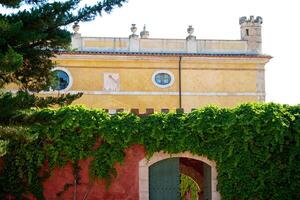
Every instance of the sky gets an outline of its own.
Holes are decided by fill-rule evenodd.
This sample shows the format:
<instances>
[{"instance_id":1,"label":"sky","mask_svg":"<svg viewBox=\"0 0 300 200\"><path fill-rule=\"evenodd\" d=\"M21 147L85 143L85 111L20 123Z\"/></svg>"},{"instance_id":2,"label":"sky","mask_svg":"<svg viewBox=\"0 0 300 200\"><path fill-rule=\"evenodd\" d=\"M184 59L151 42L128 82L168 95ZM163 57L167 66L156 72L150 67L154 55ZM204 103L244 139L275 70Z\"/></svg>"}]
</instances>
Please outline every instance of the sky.
<instances>
[{"instance_id":1,"label":"sky","mask_svg":"<svg viewBox=\"0 0 300 200\"><path fill-rule=\"evenodd\" d=\"M130 29L132 23L136 24L138 28L138 34L142 29L145 23L151 38L173 38L182 39L186 38L188 25L192 25L195 29L194 35L199 39L240 39L240 34L239 17L253 15L263 17L262 32L262 42L263 54L271 55L273 58L265 65L266 71L266 101L287 104L300 104L300 32L300 22L299 0L233 0L129 0L120 8L116 8L109 14L104 14L93 21L80 24L80 33L84 36L107 37L127 37L131 34ZM84 0L83 4L87 3L90 4L98 0ZM6 11L0 8L1 13L5 13ZM70 25L69 30L73 31Z\"/></svg>"},{"instance_id":2,"label":"sky","mask_svg":"<svg viewBox=\"0 0 300 200\"><path fill-rule=\"evenodd\" d=\"M262 43L263 53L274 57L266 65L266 101L287 104L300 104L300 22L299 0L234 0L129 0L123 7L114 9L110 14L105 14L101 17L97 17L93 22L80 23L80 33L84 36L119 37L128 37L130 34L130 27L133 23L137 24L138 29L138 33L142 30L144 23L150 33L150 38L175 38L182 39L186 38L187 34L186 30L188 25L192 25L195 29L194 35L199 39L240 39L240 34L239 17L253 15L263 17L262 32ZM89 0L88 3L94 2Z\"/></svg>"}]
</instances>

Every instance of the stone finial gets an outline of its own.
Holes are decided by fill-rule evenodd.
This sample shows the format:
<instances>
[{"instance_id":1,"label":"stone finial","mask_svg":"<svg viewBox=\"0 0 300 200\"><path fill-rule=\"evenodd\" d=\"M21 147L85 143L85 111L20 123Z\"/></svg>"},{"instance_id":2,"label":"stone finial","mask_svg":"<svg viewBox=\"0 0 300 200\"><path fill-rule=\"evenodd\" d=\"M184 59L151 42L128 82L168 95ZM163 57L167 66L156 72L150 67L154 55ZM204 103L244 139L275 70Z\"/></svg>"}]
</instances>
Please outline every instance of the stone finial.
<instances>
[{"instance_id":1,"label":"stone finial","mask_svg":"<svg viewBox=\"0 0 300 200\"><path fill-rule=\"evenodd\" d=\"M79 28L80 28L78 24L78 22L75 22L72 27L74 32L73 32L71 40L72 42L71 41L72 45L72 48L79 50L82 50L82 41L81 34L79 32Z\"/></svg>"},{"instance_id":2,"label":"stone finial","mask_svg":"<svg viewBox=\"0 0 300 200\"><path fill-rule=\"evenodd\" d=\"M187 30L187 31L190 37L194 32L194 27L193 29L192 25L189 25L188 29Z\"/></svg>"},{"instance_id":3,"label":"stone finial","mask_svg":"<svg viewBox=\"0 0 300 200\"><path fill-rule=\"evenodd\" d=\"M143 29L144 30L140 32L140 34L141 38L145 39L149 38L149 31L146 30L146 25L144 25Z\"/></svg>"},{"instance_id":4,"label":"stone finial","mask_svg":"<svg viewBox=\"0 0 300 200\"><path fill-rule=\"evenodd\" d=\"M137 30L136 24L132 24L132 27L130 29L132 33L132 34L136 34L135 33Z\"/></svg>"},{"instance_id":5,"label":"stone finial","mask_svg":"<svg viewBox=\"0 0 300 200\"><path fill-rule=\"evenodd\" d=\"M188 25L190 26L187 28L188 35L189 34L186 39L191 40L192 39L196 39L196 37L192 34L194 33L194 29L192 25Z\"/></svg>"},{"instance_id":6,"label":"stone finial","mask_svg":"<svg viewBox=\"0 0 300 200\"><path fill-rule=\"evenodd\" d=\"M78 22L75 22L73 26L72 27L75 34L78 34L79 33L80 25L79 27Z\"/></svg>"},{"instance_id":7,"label":"stone finial","mask_svg":"<svg viewBox=\"0 0 300 200\"><path fill-rule=\"evenodd\" d=\"M245 16L241 17L239 19L239 24L242 25L244 23L254 23L259 25L263 23L263 21L262 17L258 16L255 18L254 16L250 16L249 19Z\"/></svg>"},{"instance_id":8,"label":"stone finial","mask_svg":"<svg viewBox=\"0 0 300 200\"><path fill-rule=\"evenodd\" d=\"M129 37L130 38L138 38L138 35L135 34L137 30L136 24L132 24L132 25L130 29L132 33Z\"/></svg>"}]
</instances>

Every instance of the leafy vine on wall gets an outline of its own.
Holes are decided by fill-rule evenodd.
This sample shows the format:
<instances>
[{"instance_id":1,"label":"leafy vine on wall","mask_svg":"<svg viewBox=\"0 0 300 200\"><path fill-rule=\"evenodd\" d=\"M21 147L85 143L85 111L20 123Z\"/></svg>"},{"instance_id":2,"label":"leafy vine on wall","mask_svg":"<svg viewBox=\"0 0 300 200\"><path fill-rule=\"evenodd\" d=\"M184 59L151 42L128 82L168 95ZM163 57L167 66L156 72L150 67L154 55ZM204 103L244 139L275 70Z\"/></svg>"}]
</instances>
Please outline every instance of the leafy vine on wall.
<instances>
[{"instance_id":1,"label":"leafy vine on wall","mask_svg":"<svg viewBox=\"0 0 300 200\"><path fill-rule=\"evenodd\" d=\"M110 115L102 110L88 109L81 106L71 106L55 109L30 110L25 113L19 113L9 125L0 125L0 154L3 165L0 174L0 199L4 199L9 194L21 199L29 192L39 199L44 199L42 183L49 175L52 168L65 166L68 161L75 166L78 161L89 157L93 158L90 168L90 178L104 178L109 182L117 174L114 164L123 162L125 155L124 150L134 144L143 144L149 156L156 152L163 151L170 153L177 153L189 151L197 155L204 155L217 162L218 178L218 189L223 199L227 200L236 199L300 199L300 106L292 106L269 103L270 104L243 104L235 108L220 108L211 106L199 109L187 114L181 113L156 113L150 116L140 117L130 113L121 113ZM49 169L45 169L45 163L48 163Z\"/></svg>"}]
</instances>

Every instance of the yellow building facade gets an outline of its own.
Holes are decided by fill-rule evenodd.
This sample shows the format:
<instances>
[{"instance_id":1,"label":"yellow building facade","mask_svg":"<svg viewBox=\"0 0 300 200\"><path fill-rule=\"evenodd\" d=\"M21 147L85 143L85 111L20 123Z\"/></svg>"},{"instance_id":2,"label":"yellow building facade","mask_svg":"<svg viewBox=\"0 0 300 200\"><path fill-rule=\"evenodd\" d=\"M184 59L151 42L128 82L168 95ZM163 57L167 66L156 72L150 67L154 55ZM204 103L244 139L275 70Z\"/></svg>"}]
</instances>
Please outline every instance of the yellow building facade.
<instances>
[{"instance_id":1,"label":"yellow building facade","mask_svg":"<svg viewBox=\"0 0 300 200\"><path fill-rule=\"evenodd\" d=\"M83 92L83 96L73 104L83 104L92 108L101 108L113 110L119 108L127 110L134 108L140 109L142 113L148 108L153 108L157 111L163 108L174 109L183 107L186 111L207 105L234 106L243 102L255 102L264 101L265 97L265 65L271 57L261 53L261 27L262 21L261 17L251 18L240 17L241 40L211 40L197 39L193 34L194 29L191 25L187 30L188 34L187 39L159 39L149 38L149 32L144 29L139 36L135 34L137 30L134 24L131 28L132 34L127 38L82 37L78 25L74 25L74 34L72 40L72 47L77 50L70 52L61 52L53 59L58 67L54 69L63 74L60 78L64 85L56 91L42 92L47 94Z\"/></svg>"}]
</instances>

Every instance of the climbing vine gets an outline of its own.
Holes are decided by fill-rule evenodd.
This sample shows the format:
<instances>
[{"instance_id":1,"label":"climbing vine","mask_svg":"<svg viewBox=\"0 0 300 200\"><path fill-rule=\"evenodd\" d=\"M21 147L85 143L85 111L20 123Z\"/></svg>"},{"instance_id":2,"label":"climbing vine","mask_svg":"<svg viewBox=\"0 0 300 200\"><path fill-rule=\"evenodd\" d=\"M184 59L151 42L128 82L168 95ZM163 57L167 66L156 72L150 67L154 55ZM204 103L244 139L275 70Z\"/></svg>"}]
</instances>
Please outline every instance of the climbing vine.
<instances>
[{"instance_id":1,"label":"climbing vine","mask_svg":"<svg viewBox=\"0 0 300 200\"><path fill-rule=\"evenodd\" d=\"M182 174L180 176L180 190L181 200L185 200L186 199L186 195L188 192L190 196L190 200L198 200L198 195L201 190L200 189L196 182L190 177L186 175Z\"/></svg>"},{"instance_id":2,"label":"climbing vine","mask_svg":"<svg viewBox=\"0 0 300 200\"><path fill-rule=\"evenodd\" d=\"M204 107L187 114L181 113L156 113L150 116L140 117L130 113L119 113L111 116L103 110L89 109L79 106L70 106L57 109L38 109L19 114L8 124L0 124L0 199L5 199L9 194L23 200L30 192L38 199L43 199L43 192L42 183L51 173L52 168L64 166L70 161L75 167L77 162L91 157L90 174L91 179L96 178L107 179L107 184L117 173L114 167L116 163L122 163L125 156L124 150L134 144L143 144L149 156L156 152L163 151L170 153L176 153L188 151L198 155L204 155L217 162L218 178L218 189L223 199L227 200L236 199L300 199L300 106L271 104L243 104L235 108Z\"/></svg>"}]
</instances>

